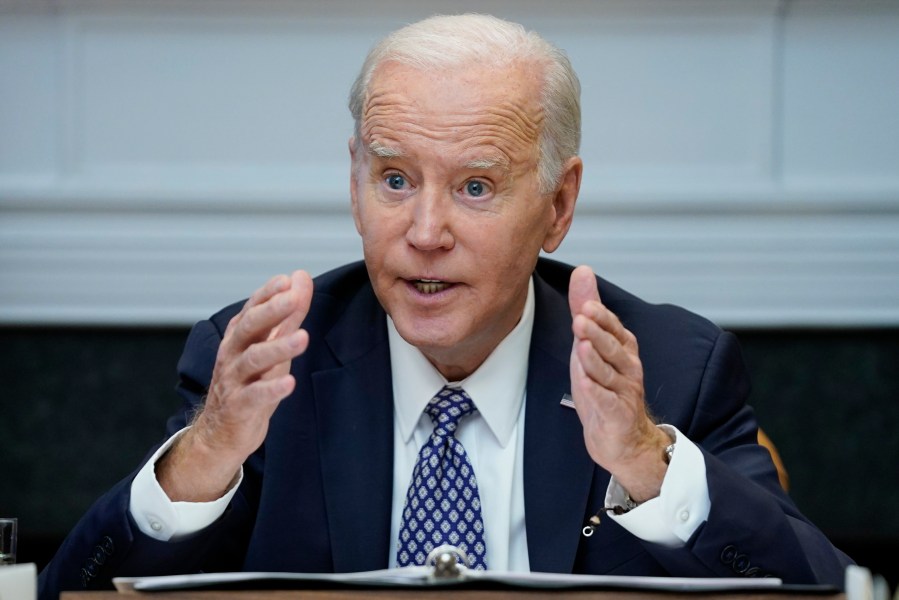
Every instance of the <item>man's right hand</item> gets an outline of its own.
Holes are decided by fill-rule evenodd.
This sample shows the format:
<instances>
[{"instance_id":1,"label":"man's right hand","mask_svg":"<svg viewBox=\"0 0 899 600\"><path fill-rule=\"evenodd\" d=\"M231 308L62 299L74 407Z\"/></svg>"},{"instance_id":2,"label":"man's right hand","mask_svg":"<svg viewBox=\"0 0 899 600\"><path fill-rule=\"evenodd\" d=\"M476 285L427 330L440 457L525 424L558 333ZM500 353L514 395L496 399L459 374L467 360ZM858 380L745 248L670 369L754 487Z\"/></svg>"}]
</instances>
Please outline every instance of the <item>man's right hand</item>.
<instances>
[{"instance_id":1,"label":"man's right hand","mask_svg":"<svg viewBox=\"0 0 899 600\"><path fill-rule=\"evenodd\" d=\"M207 502L221 497L233 483L243 462L264 442L271 416L281 401L293 391L296 383L289 371L292 359L302 354L308 346L308 333L300 328L310 306L314 286L310 276L301 270L289 276L281 275L274 277L252 295L243 308L229 323L219 348L205 404L193 425L156 464L156 477L163 489L172 501Z\"/></svg>"}]
</instances>

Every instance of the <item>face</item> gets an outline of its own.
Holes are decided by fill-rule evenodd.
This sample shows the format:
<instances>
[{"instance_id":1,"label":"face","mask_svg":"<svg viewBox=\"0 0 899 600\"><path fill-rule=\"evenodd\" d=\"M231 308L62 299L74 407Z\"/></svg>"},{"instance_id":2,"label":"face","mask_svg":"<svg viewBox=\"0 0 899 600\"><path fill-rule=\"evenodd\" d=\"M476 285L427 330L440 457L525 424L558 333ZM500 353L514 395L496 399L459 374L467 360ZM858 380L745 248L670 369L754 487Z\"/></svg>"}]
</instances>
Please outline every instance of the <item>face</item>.
<instances>
[{"instance_id":1,"label":"face","mask_svg":"<svg viewBox=\"0 0 899 600\"><path fill-rule=\"evenodd\" d=\"M518 322L526 299L528 282L541 248L551 253L568 231L580 180L580 159L569 159L560 187L552 193L541 195L537 179L538 139L543 117L537 100L541 86L532 68L521 66L502 72L475 66L440 72L423 71L388 61L375 70L361 124L361 141L350 140L352 160L351 193L355 223L363 241L365 260L376 295L404 339L416 347L450 380L462 379L475 370Z\"/></svg>"}]
</instances>

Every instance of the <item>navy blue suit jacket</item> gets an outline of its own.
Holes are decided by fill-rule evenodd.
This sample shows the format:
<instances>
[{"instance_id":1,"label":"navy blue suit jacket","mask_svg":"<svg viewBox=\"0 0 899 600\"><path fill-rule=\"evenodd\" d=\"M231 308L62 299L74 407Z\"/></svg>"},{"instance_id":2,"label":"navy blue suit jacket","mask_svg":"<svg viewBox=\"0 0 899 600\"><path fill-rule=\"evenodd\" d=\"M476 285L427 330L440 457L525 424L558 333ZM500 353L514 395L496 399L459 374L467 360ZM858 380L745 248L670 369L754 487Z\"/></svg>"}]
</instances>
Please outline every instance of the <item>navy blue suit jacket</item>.
<instances>
[{"instance_id":1,"label":"navy blue suit jacket","mask_svg":"<svg viewBox=\"0 0 899 600\"><path fill-rule=\"evenodd\" d=\"M589 539L580 534L585 522L602 506L610 475L587 456L578 415L558 402L570 389L569 366L572 338L567 292L572 267L541 258L535 273L535 319L530 349L525 420L524 477L526 526L531 571L672 576L778 576L791 583L827 583L840 586L848 560L801 514L780 486L768 451L756 443L757 423L746 403L750 385L736 339L705 320L673 306L648 304L602 279L598 284L603 301L637 337L644 369L646 401L654 417L675 426L701 447L705 458L711 505L710 515L684 547L673 549L639 540L607 518ZM132 476L125 479L90 508L40 577L41 597L54 597L58 590L109 587L111 577L230 570L345 572L386 568L393 542L390 538L393 462L393 401L385 313L375 297L362 262L317 277L311 310L303 325L310 333L311 348L292 364L297 389L275 410L265 444L246 461L244 480L225 514L208 529L175 542L157 542L141 534L127 512ZM168 421L169 436L187 423L209 384L217 349L228 321L241 307L237 304L194 326L179 364L184 410Z\"/></svg>"}]
</instances>

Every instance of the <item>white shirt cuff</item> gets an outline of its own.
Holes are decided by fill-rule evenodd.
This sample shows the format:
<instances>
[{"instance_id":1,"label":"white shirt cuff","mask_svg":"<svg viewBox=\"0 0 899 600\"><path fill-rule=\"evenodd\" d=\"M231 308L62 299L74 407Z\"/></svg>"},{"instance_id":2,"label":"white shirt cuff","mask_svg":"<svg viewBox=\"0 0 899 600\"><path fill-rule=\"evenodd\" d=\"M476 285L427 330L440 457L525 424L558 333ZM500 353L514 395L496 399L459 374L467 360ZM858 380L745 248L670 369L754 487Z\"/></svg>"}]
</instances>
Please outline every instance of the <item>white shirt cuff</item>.
<instances>
[{"instance_id":1,"label":"white shirt cuff","mask_svg":"<svg viewBox=\"0 0 899 600\"><path fill-rule=\"evenodd\" d=\"M137 474L132 482L129 509L132 517L140 531L150 537L160 541L173 541L206 528L217 520L225 511L242 480L243 473L242 468L235 484L220 498L211 502L172 502L159 484L155 475L155 463L189 427L186 427L175 434L160 447Z\"/></svg>"},{"instance_id":2,"label":"white shirt cuff","mask_svg":"<svg viewBox=\"0 0 899 600\"><path fill-rule=\"evenodd\" d=\"M676 447L664 478L659 496L643 503L623 515L608 514L612 519L638 538L671 547L681 547L708 517L710 509L710 503L704 458L698 447L678 430L671 425L658 425L675 439ZM627 493L613 477L607 490L604 506L624 506Z\"/></svg>"}]
</instances>

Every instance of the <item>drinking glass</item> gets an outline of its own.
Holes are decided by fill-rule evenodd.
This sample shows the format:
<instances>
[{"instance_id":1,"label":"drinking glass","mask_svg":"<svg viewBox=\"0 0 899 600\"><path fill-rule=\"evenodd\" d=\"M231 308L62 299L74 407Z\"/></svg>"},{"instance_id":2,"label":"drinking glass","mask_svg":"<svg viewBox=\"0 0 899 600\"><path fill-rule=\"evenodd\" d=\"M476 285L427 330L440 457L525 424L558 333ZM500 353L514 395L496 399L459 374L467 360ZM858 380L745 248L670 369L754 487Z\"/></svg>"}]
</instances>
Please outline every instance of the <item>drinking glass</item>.
<instances>
[{"instance_id":1,"label":"drinking glass","mask_svg":"<svg viewBox=\"0 0 899 600\"><path fill-rule=\"evenodd\" d=\"M17 531L17 518L0 518L0 567L10 565L14 565L16 561Z\"/></svg>"}]
</instances>

